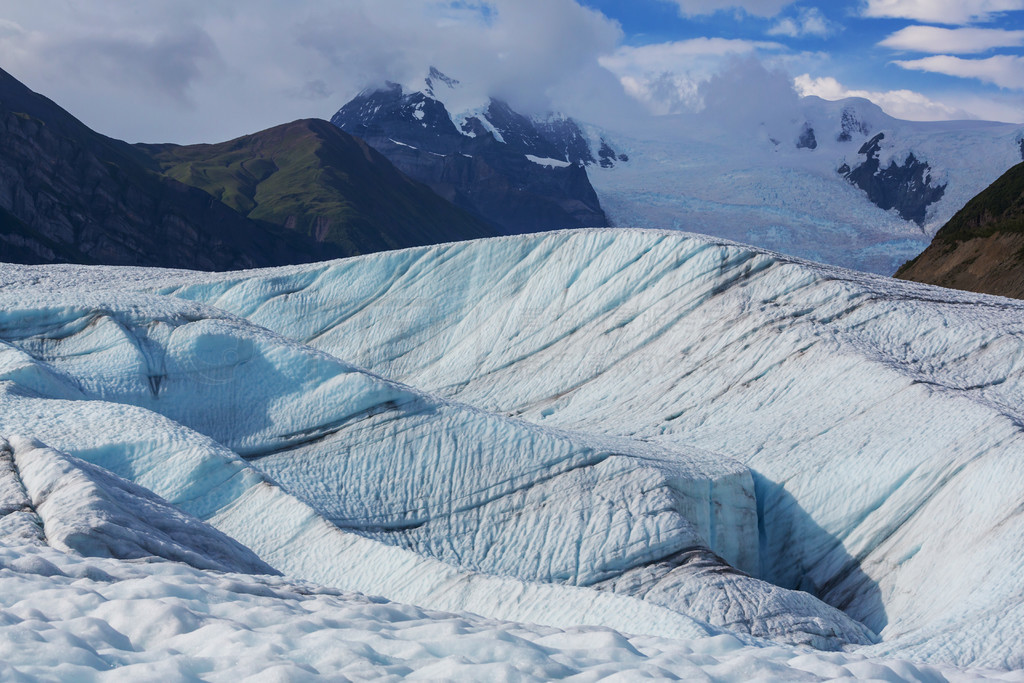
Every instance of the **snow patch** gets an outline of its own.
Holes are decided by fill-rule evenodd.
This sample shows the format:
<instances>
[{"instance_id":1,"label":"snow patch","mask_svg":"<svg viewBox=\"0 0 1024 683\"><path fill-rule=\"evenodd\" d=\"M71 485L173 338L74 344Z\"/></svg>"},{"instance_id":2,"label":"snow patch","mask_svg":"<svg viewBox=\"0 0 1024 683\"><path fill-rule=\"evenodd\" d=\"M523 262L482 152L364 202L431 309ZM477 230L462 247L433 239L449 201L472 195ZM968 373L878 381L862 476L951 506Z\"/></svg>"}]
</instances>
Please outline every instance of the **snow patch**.
<instances>
[{"instance_id":1,"label":"snow patch","mask_svg":"<svg viewBox=\"0 0 1024 683\"><path fill-rule=\"evenodd\" d=\"M532 162L539 165L549 167L556 167L561 168L571 166L571 162L558 159L534 156L535 155L525 154L526 158Z\"/></svg>"}]
</instances>

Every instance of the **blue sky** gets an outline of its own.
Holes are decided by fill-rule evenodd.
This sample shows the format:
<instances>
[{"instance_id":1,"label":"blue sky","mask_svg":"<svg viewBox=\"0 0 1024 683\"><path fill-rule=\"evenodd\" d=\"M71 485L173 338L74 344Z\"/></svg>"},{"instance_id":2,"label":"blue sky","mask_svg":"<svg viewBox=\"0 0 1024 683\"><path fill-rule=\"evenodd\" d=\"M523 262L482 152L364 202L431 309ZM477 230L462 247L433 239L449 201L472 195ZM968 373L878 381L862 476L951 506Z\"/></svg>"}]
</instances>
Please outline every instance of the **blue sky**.
<instances>
[{"instance_id":1,"label":"blue sky","mask_svg":"<svg viewBox=\"0 0 1024 683\"><path fill-rule=\"evenodd\" d=\"M303 117L328 117L361 89L388 79L415 87L433 64L463 82L468 96L499 95L526 109L558 109L592 122L700 109L702 84L741 59L759 61L768 69L783 72L798 92L834 99L853 95L871 98L893 116L914 119L982 118L1024 123L1024 0L840 0L833 2L770 0L296 0L146 0L0 0L0 66L104 133L133 141L213 142Z\"/></svg>"},{"instance_id":2,"label":"blue sky","mask_svg":"<svg viewBox=\"0 0 1024 683\"><path fill-rule=\"evenodd\" d=\"M801 92L834 98L850 92L873 99L894 115L913 119L986 118L1024 122L1024 0L852 0L829 2L787 2L783 0L756 0L732 2L728 0L641 0L635 3L612 0L584 0L584 4L617 21L623 30L622 46L649 50L652 74L662 67L685 74L691 68L681 56L675 65L658 62L654 57L668 45L692 43L709 38L729 41L733 49L747 49L767 64L781 68L799 81ZM629 70L640 73L642 65ZM620 72L630 67L617 65Z\"/></svg>"}]
</instances>

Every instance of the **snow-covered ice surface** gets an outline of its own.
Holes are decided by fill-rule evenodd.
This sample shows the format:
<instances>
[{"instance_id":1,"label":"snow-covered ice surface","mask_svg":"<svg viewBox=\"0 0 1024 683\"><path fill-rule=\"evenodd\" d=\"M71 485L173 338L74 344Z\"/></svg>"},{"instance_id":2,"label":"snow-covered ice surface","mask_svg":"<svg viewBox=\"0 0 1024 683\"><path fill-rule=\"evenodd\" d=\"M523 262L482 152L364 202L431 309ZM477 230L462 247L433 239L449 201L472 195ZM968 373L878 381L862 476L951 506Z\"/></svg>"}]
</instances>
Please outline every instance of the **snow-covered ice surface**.
<instances>
[{"instance_id":1,"label":"snow-covered ice surface","mask_svg":"<svg viewBox=\"0 0 1024 683\"><path fill-rule=\"evenodd\" d=\"M323 264L224 274L110 268L0 266L0 436L0 540L1 580L21 581L0 590L19 637L68 648L73 633L85 667L137 665L213 679L226 666L213 637L196 636L207 618L222 647L254 654L264 665L305 666L334 675L345 670L326 642L380 642L345 659L367 675L594 677L616 673L736 678L852 675L887 679L1001 675L949 667L1024 668L1024 618L1021 426L1024 305L819 266L727 242L675 232L615 229L548 233L392 252ZM166 628L124 617L159 599L175 616ZM111 578L108 592L73 581L89 567ZM290 578L226 578L215 569L263 573L269 566ZM106 615L78 634L84 603ZM382 596L416 608L340 594L339 590ZM2 652L10 666L30 666L30 656ZM332 589L295 589L295 580L313 581ZM134 561L143 554L179 562ZM219 532L238 544L212 543Z\"/></svg>"},{"instance_id":2,"label":"snow-covered ice surface","mask_svg":"<svg viewBox=\"0 0 1024 683\"><path fill-rule=\"evenodd\" d=\"M43 382L36 382L34 390L8 382L0 396L3 429L5 433L29 434L145 487L186 512L209 522L249 548L270 565L289 574L339 587L448 610L468 610L502 618L561 626L584 624L604 625L627 631L672 636L694 636L717 632L676 611L623 595L590 591L560 584L524 582L513 578L471 572L342 530L327 521L318 510L281 490L229 449L149 410L100 400L67 400L37 397ZM90 553L94 547L115 548L96 530L74 547ZM10 368L12 375L30 376L23 365ZM48 449L30 448L25 458L35 458ZM813 623L814 632L825 632L831 622ZM75 520L75 511L63 511L55 518ZM101 516L110 493L98 495ZM19 497L10 507L20 512L27 507ZM126 377L111 367L111 382ZM28 497L35 487L20 485ZM255 387L242 385L239 392L251 392ZM198 381L194 386L198 394L206 385ZM402 454L400 438L391 442ZM65 498L65 509L78 498ZM107 525L93 524L100 533ZM53 486L38 486L44 493Z\"/></svg>"},{"instance_id":3,"label":"snow-covered ice surface","mask_svg":"<svg viewBox=\"0 0 1024 683\"><path fill-rule=\"evenodd\" d=\"M13 536L46 543L56 548L93 557L112 557L122 559L157 557L186 563L201 569L267 574L278 573L242 545L142 488L132 484L103 469L58 452L32 440L13 438L11 443L0 442L0 488L3 492L0 525L18 527Z\"/></svg>"},{"instance_id":4,"label":"snow-covered ice surface","mask_svg":"<svg viewBox=\"0 0 1024 683\"><path fill-rule=\"evenodd\" d=\"M817 261L888 275L926 248L935 232L961 207L1022 158L1020 142L1024 129L1019 125L969 121L949 122L915 122L893 119L867 100L853 99L830 102L807 96L790 113L793 119L759 124L757 117L735 122L695 115L653 117L647 125L620 132L590 128L593 148L607 138L617 151L628 153L629 163L616 163L613 168L589 167L588 175L613 226L648 228L674 228L736 240ZM836 172L845 164L852 169L866 158L857 153L866 139L883 132L879 157L883 169L891 162L901 165L909 154L929 164L933 185L947 185L942 199L929 206L924 225L902 219L895 210L885 211L869 201L865 192ZM844 109L851 113L859 128L848 141L839 142ZM797 147L796 142L804 124L814 129L816 148Z\"/></svg>"},{"instance_id":5,"label":"snow-covered ice surface","mask_svg":"<svg viewBox=\"0 0 1024 683\"><path fill-rule=\"evenodd\" d=\"M84 558L45 547L0 544L0 679L16 681L120 680L265 681L426 679L431 680L677 680L814 680L842 678L931 681L979 679L1013 680L1015 675L990 671L962 671L894 659L875 659L853 653L824 653L771 645L749 646L729 634L684 640L628 635L601 628L557 629L433 611L286 579L198 570L181 563Z\"/></svg>"}]
</instances>

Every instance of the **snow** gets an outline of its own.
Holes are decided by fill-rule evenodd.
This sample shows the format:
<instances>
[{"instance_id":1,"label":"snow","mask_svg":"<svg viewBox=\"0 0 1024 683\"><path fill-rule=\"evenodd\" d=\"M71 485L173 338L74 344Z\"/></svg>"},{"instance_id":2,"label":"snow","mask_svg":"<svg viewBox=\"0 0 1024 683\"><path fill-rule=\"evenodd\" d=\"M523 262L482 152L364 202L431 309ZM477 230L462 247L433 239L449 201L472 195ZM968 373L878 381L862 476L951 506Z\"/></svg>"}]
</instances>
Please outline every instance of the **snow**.
<instances>
[{"instance_id":1,"label":"snow","mask_svg":"<svg viewBox=\"0 0 1024 683\"><path fill-rule=\"evenodd\" d=\"M825 676L899 678L1014 676L1024 665L1024 602L1017 577L1024 545L1021 513L1024 304L830 268L716 239L670 231L583 230L510 237L383 253L321 264L221 274L122 268L0 266L0 437L0 559L0 627L39 646L0 650L5 665L54 678L112 666L162 675L199 657L195 677L226 677L228 656L254 656L253 672L303 666L334 675L509 676L704 675L726 678ZM287 578L241 576L217 571L271 571Z\"/></svg>"},{"instance_id":2,"label":"snow","mask_svg":"<svg viewBox=\"0 0 1024 683\"><path fill-rule=\"evenodd\" d=\"M286 579L204 571L172 562L130 563L112 559L85 558L44 547L0 544L0 677L9 680L182 680L239 681L338 679L550 680L556 678L630 680L638 678L744 680L754 676L790 680L817 680L828 677L931 681L991 678L1014 681L1013 675L982 671L962 672L895 659L873 660L854 654L799 652L778 646L751 647L728 635L681 640L625 635L605 629L579 628L563 630L432 611Z\"/></svg>"},{"instance_id":3,"label":"snow","mask_svg":"<svg viewBox=\"0 0 1024 683\"><path fill-rule=\"evenodd\" d=\"M103 469L50 449L35 440L14 437L11 444L0 442L0 459L7 459L4 488L15 495L6 494L4 508L14 508L31 517L39 532L34 537L64 551L74 551L86 556L131 559L145 557L158 557L186 563L198 568L255 573L277 573L245 547L149 492L122 479Z\"/></svg>"},{"instance_id":4,"label":"snow","mask_svg":"<svg viewBox=\"0 0 1024 683\"><path fill-rule=\"evenodd\" d=\"M616 140L615 151L628 154L630 161L607 169L592 164L587 173L612 224L620 227L671 228L714 235L825 263L887 275L924 250L937 230L963 205L1021 159L1020 140L1024 131L1019 125L978 122L911 122L891 118L867 101L851 99L831 103L809 96L794 104L793 119L776 122L771 129L753 119L733 120L695 115L659 116L624 131L587 127L592 149L597 149L601 139ZM867 199L867 195L836 172L843 164L856 167L865 157L857 153L864 141L879 132L885 133L879 158L884 168L891 159L901 163L910 152L930 165L933 183L947 183L945 195L929 208L924 226L904 220L894 211L883 211ZM849 142L837 142L843 109L851 109L859 120L868 124L869 136L856 131ZM805 122L813 127L818 145L814 150L796 147L796 141Z\"/></svg>"},{"instance_id":5,"label":"snow","mask_svg":"<svg viewBox=\"0 0 1024 683\"><path fill-rule=\"evenodd\" d=\"M526 158L534 163L542 166L555 167L566 167L572 165L571 162L562 160L544 157L539 157L534 155L526 154Z\"/></svg>"},{"instance_id":6,"label":"snow","mask_svg":"<svg viewBox=\"0 0 1024 683\"><path fill-rule=\"evenodd\" d=\"M448 101L443 102L449 112L451 119L458 130L468 137L475 137L476 133L465 130L464 126L470 118L475 118L485 131L491 134L497 142L504 143L504 139L501 133L490 121L486 115L489 104L489 100L482 103L474 102L470 105L459 106Z\"/></svg>"}]
</instances>

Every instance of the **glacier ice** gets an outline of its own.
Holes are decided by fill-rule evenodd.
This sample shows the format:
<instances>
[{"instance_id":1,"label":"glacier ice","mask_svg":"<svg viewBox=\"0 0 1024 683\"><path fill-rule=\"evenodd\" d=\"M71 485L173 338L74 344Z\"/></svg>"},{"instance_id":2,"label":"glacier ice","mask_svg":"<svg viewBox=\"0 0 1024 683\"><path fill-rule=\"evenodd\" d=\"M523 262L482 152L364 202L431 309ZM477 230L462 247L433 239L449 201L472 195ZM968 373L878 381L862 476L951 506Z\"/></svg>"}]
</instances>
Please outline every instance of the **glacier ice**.
<instances>
[{"instance_id":1,"label":"glacier ice","mask_svg":"<svg viewBox=\"0 0 1024 683\"><path fill-rule=\"evenodd\" d=\"M278 573L236 541L166 502L147 490L126 481L106 470L49 448L36 440L13 437L10 442L0 441L0 473L3 477L3 509L7 510L19 517L19 526L30 528L33 533L14 536L45 543L63 551L73 551L85 556L131 559L156 557L185 563L197 568L264 574Z\"/></svg>"},{"instance_id":2,"label":"glacier ice","mask_svg":"<svg viewBox=\"0 0 1024 683\"><path fill-rule=\"evenodd\" d=\"M322 264L222 274L116 268L0 266L0 434L12 444L9 468L0 452L0 541L30 543L39 505L24 502L32 487L117 492L113 500L161 501L228 535L268 566L291 577L432 609L567 630L586 625L689 642L729 637L757 666L785 650L787 662L866 662L856 675L895 676L878 657L907 657L943 665L1024 668L1024 648L1017 638L1024 610L1016 574L1024 532L1019 503L1022 304L825 267L724 241L670 231L587 230L512 237L392 252ZM120 508L90 503L80 510L58 494L56 525L103 517ZM56 568L73 561L72 546L30 551ZM93 532L90 547L108 548L113 567L133 552ZM799 648L853 649L829 661ZM23 497L3 473L23 471Z\"/></svg>"},{"instance_id":3,"label":"glacier ice","mask_svg":"<svg viewBox=\"0 0 1024 683\"><path fill-rule=\"evenodd\" d=\"M937 230L963 205L1021 159L1020 141L1024 132L1020 125L973 121L913 122L892 118L868 100L853 98L832 102L806 96L793 104L792 119L759 124L760 111L741 122L722 122L722 117L694 115L654 116L645 125L614 131L591 128L588 135L595 150L602 139L613 139L616 148L628 152L630 162L607 169L594 165L588 174L612 225L637 228L676 228L744 242L813 260L888 275L924 250ZM866 158L857 153L863 142L880 132L884 132L880 161L883 169L892 162L902 165L910 153L929 164L929 177L946 188L942 198L930 206L923 225L901 218L897 211L879 208L836 170L855 168ZM814 150L798 147L797 139L807 127L817 132Z\"/></svg>"},{"instance_id":4,"label":"glacier ice","mask_svg":"<svg viewBox=\"0 0 1024 683\"><path fill-rule=\"evenodd\" d=\"M750 471L728 458L690 448L669 449L628 439L568 433L441 400L384 379L210 307L142 292L57 294L62 306L42 305L13 290L1 295L0 336L8 345L11 370L0 369L0 377L23 375L19 387L40 394L140 408L207 436L241 457L337 527L475 572L549 584L590 585L682 551L707 547L741 570L757 571L757 520ZM748 603L742 612L747 618L728 622L733 630L826 648L873 641L872 633L837 610L815 600L789 599L786 592L737 573L734 580L752 590L735 594ZM225 496L240 496L237 484L224 484L229 492L168 492L157 476L122 455L92 455L67 431L73 420L63 411L58 430L30 419L18 420L37 401L8 392L4 430L22 430L129 477L173 501L202 499L205 510L193 510L204 519L216 519ZM660 597L653 604L708 621L713 608ZM623 583L599 598L610 605L624 602L612 596L629 592ZM26 363L46 369L45 377L23 374ZM434 598L414 592L401 597L421 603ZM153 467L169 473L173 466L166 459ZM353 586L368 592L381 587L375 583ZM230 483L235 472L216 476Z\"/></svg>"},{"instance_id":5,"label":"glacier ice","mask_svg":"<svg viewBox=\"0 0 1024 683\"><path fill-rule=\"evenodd\" d=\"M633 680L637 678L743 680L753 678L805 681L833 678L887 680L1015 680L1012 674L990 671L963 671L892 658L870 658L854 653L825 653L778 646L749 645L728 634L677 639L630 635L595 627L559 629L428 610L283 578L202 571L181 563L130 563L108 558L88 558L46 547L0 544L0 678L7 680L179 680L238 681L347 679L510 680L539 681L559 678Z\"/></svg>"},{"instance_id":6,"label":"glacier ice","mask_svg":"<svg viewBox=\"0 0 1024 683\"><path fill-rule=\"evenodd\" d=\"M719 452L746 464L754 473L760 530L758 577L781 586L808 590L859 619L891 643L929 629L964 629L997 611L1012 616L1021 597L1009 548L1019 547L1024 527L1019 511L1021 395L1021 303L919 286L817 265L717 240L667 232L597 230L518 237L388 254L304 269L305 287L286 289L280 271L157 285L157 290L208 302L386 376L491 412L514 415L540 425ZM992 635L956 647L938 635L932 645L946 662L1024 666L1019 643Z\"/></svg>"}]
</instances>

